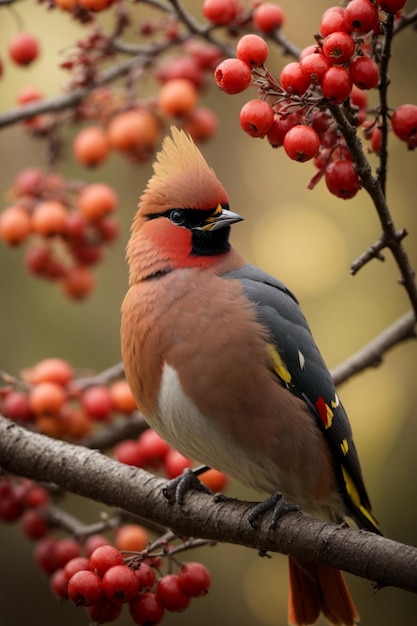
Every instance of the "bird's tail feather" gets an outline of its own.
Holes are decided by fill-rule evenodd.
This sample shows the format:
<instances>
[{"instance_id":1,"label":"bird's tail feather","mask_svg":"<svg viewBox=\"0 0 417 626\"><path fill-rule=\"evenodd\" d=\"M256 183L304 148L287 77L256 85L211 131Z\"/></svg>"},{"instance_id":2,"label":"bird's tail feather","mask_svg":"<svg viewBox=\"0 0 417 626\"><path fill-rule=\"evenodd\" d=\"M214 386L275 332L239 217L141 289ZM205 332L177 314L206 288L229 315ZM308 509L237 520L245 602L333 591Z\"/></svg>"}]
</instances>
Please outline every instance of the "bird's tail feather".
<instances>
[{"instance_id":1,"label":"bird's tail feather","mask_svg":"<svg viewBox=\"0 0 417 626\"><path fill-rule=\"evenodd\" d=\"M299 626L314 624L322 612L331 625L355 626L359 619L355 606L351 597L342 573L338 570L324 565L301 560L290 557L289 562L290 579L288 613L288 624Z\"/></svg>"}]
</instances>

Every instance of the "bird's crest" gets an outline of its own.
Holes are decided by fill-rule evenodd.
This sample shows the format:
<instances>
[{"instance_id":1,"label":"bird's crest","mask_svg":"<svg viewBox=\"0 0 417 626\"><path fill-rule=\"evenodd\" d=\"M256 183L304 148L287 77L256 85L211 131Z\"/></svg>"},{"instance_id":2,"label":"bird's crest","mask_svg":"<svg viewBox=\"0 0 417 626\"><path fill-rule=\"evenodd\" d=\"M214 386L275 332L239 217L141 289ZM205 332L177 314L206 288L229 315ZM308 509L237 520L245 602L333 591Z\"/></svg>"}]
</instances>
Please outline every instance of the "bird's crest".
<instances>
[{"instance_id":1,"label":"bird's crest","mask_svg":"<svg viewBox=\"0 0 417 626\"><path fill-rule=\"evenodd\" d=\"M224 188L189 135L175 127L171 127L172 136L168 136L164 139L161 151L157 154L157 158L154 164L154 174L148 183L147 188L142 196L141 203L144 209L151 209L151 204L164 205L181 208L209 209L228 201L228 197Z\"/></svg>"}]
</instances>

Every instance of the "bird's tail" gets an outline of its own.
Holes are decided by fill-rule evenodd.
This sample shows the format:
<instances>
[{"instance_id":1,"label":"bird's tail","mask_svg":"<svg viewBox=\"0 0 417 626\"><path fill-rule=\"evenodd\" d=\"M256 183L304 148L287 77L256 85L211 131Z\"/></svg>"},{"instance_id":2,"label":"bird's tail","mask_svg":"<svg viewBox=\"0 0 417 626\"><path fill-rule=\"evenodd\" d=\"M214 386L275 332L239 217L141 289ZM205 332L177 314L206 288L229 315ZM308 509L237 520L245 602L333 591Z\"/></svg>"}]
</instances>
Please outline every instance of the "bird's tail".
<instances>
[{"instance_id":1,"label":"bird's tail","mask_svg":"<svg viewBox=\"0 0 417 626\"><path fill-rule=\"evenodd\" d=\"M354 626L360 620L342 573L338 570L324 565L301 560L290 557L289 562L290 581L288 611L288 620L289 624L298 626L314 624L322 612L330 624L335 625Z\"/></svg>"}]
</instances>

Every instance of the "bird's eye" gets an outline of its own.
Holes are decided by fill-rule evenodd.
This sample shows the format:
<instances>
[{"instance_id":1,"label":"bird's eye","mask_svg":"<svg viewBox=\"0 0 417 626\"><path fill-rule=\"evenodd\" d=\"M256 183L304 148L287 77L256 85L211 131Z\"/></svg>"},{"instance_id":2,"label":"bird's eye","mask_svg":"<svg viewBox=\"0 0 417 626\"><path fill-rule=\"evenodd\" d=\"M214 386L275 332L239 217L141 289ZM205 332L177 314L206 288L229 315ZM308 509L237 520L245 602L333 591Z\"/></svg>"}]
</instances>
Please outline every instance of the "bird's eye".
<instances>
[{"instance_id":1,"label":"bird's eye","mask_svg":"<svg viewBox=\"0 0 417 626\"><path fill-rule=\"evenodd\" d=\"M174 224L179 225L183 224L185 220L185 217L183 211L176 209L171 211L170 215L170 219Z\"/></svg>"}]
</instances>

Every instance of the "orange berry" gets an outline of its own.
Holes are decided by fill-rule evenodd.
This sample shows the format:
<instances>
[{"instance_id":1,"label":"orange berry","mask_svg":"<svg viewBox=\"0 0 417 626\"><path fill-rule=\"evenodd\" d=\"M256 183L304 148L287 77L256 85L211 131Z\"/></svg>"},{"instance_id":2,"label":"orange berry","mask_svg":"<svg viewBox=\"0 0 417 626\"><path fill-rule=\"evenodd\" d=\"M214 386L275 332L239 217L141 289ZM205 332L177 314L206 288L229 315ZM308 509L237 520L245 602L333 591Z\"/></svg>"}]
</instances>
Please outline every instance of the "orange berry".
<instances>
[{"instance_id":1,"label":"orange berry","mask_svg":"<svg viewBox=\"0 0 417 626\"><path fill-rule=\"evenodd\" d=\"M24 379L33 384L38 384L42 382L53 382L64 386L73 379L74 374L73 369L68 362L63 359L51 357L41 360L32 368L23 373Z\"/></svg>"},{"instance_id":2,"label":"orange berry","mask_svg":"<svg viewBox=\"0 0 417 626\"><path fill-rule=\"evenodd\" d=\"M114 543L116 548L117 548L121 551L135 552L139 552L145 549L148 545L149 539L147 530L142 526L135 524L126 524L117 530Z\"/></svg>"},{"instance_id":3,"label":"orange berry","mask_svg":"<svg viewBox=\"0 0 417 626\"><path fill-rule=\"evenodd\" d=\"M47 201L43 201L36 205L32 215L32 229L38 234L47 237L64 233L66 229L67 217L67 210L64 204L58 201L52 200Z\"/></svg>"},{"instance_id":4,"label":"orange berry","mask_svg":"<svg viewBox=\"0 0 417 626\"><path fill-rule=\"evenodd\" d=\"M191 136L194 141L205 141L211 138L216 133L218 126L218 120L216 114L210 109L206 107L197 107L185 121L183 125L183 130Z\"/></svg>"},{"instance_id":5,"label":"orange berry","mask_svg":"<svg viewBox=\"0 0 417 626\"><path fill-rule=\"evenodd\" d=\"M31 219L27 211L18 205L6 208L0 215L0 236L7 244L12 246L21 244L27 238L31 231Z\"/></svg>"},{"instance_id":6,"label":"orange berry","mask_svg":"<svg viewBox=\"0 0 417 626\"><path fill-rule=\"evenodd\" d=\"M115 410L121 412L126 413L130 413L136 410L137 406L130 389L129 385L126 380L118 380L111 385L109 389L110 394L113 404Z\"/></svg>"},{"instance_id":7,"label":"orange berry","mask_svg":"<svg viewBox=\"0 0 417 626\"><path fill-rule=\"evenodd\" d=\"M110 122L107 130L109 142L112 147L120 151L134 151L142 149L146 149L153 150L159 135L160 129L160 124L155 116L145 109L141 109L122 112L114 116Z\"/></svg>"},{"instance_id":8,"label":"orange berry","mask_svg":"<svg viewBox=\"0 0 417 626\"><path fill-rule=\"evenodd\" d=\"M76 159L83 165L90 167L95 166L105 161L109 152L109 143L105 132L101 127L95 126L89 126L80 131L76 136L73 143L73 152Z\"/></svg>"},{"instance_id":9,"label":"orange berry","mask_svg":"<svg viewBox=\"0 0 417 626\"><path fill-rule=\"evenodd\" d=\"M98 221L105 215L114 211L118 203L118 199L116 194L112 187L103 183L93 183L84 187L79 194L77 198L77 208L82 215L89 221Z\"/></svg>"},{"instance_id":10,"label":"orange berry","mask_svg":"<svg viewBox=\"0 0 417 626\"><path fill-rule=\"evenodd\" d=\"M199 480L215 493L223 491L227 485L229 480L227 475L215 469L211 468L200 476L199 475Z\"/></svg>"},{"instance_id":11,"label":"orange berry","mask_svg":"<svg viewBox=\"0 0 417 626\"><path fill-rule=\"evenodd\" d=\"M197 104L198 100L198 93L194 84L190 80L178 78L169 81L162 85L159 93L158 102L161 110L166 116L180 117L190 114Z\"/></svg>"},{"instance_id":12,"label":"orange berry","mask_svg":"<svg viewBox=\"0 0 417 626\"><path fill-rule=\"evenodd\" d=\"M81 7L94 11L98 12L103 10L107 8L113 4L113 0L79 0L79 3Z\"/></svg>"},{"instance_id":13,"label":"orange berry","mask_svg":"<svg viewBox=\"0 0 417 626\"><path fill-rule=\"evenodd\" d=\"M61 385L53 382L43 382L36 385L30 390L28 398L29 405L32 411L37 415L47 415L56 414L61 408L66 400L67 395Z\"/></svg>"},{"instance_id":14,"label":"orange berry","mask_svg":"<svg viewBox=\"0 0 417 626\"><path fill-rule=\"evenodd\" d=\"M76 440L86 436L92 431L92 422L85 412L80 408L66 404L59 413L59 420L63 436L68 439Z\"/></svg>"},{"instance_id":15,"label":"orange berry","mask_svg":"<svg viewBox=\"0 0 417 626\"><path fill-rule=\"evenodd\" d=\"M65 275L61 282L62 288L64 292L68 297L79 300L85 298L92 290L94 286L94 278L92 273L88 267L82 266L76 266L69 269Z\"/></svg>"},{"instance_id":16,"label":"orange berry","mask_svg":"<svg viewBox=\"0 0 417 626\"><path fill-rule=\"evenodd\" d=\"M40 50L39 42L32 33L24 32L17 32L8 43L8 52L11 59L17 64L22 66L26 66L33 62L38 57Z\"/></svg>"},{"instance_id":17,"label":"orange berry","mask_svg":"<svg viewBox=\"0 0 417 626\"><path fill-rule=\"evenodd\" d=\"M41 433L50 437L56 438L60 438L62 435L62 430L60 421L56 415L40 415L36 417L35 424L37 430Z\"/></svg>"},{"instance_id":18,"label":"orange berry","mask_svg":"<svg viewBox=\"0 0 417 626\"><path fill-rule=\"evenodd\" d=\"M54 0L54 5L62 10L70 12L74 11L79 5L78 0Z\"/></svg>"},{"instance_id":19,"label":"orange berry","mask_svg":"<svg viewBox=\"0 0 417 626\"><path fill-rule=\"evenodd\" d=\"M23 86L19 91L17 97L17 102L20 106L28 103L42 100L44 98L44 94L38 88L30 86Z\"/></svg>"}]
</instances>

